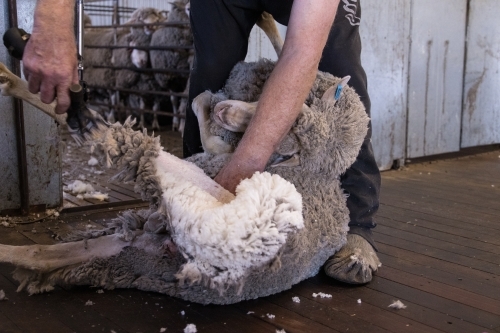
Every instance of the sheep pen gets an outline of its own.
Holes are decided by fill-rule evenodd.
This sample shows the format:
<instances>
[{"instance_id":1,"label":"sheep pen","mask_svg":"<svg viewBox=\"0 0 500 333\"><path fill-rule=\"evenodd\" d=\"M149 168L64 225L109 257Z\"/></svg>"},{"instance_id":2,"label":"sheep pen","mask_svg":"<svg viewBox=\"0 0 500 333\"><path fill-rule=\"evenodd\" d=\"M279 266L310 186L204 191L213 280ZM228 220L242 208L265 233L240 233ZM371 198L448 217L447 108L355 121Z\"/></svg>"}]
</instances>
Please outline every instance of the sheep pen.
<instances>
[{"instance_id":1,"label":"sheep pen","mask_svg":"<svg viewBox=\"0 0 500 333\"><path fill-rule=\"evenodd\" d=\"M199 118L204 147L223 147L226 153L214 154L212 148L187 160L181 160L163 151L158 139L132 129L133 120L95 131L89 142L92 149L101 156L103 165L117 165L120 169L116 179L135 181L135 188L150 205L149 209L137 212L125 212L105 229L85 236L89 239L46 246L0 246L0 260L17 266L14 276L20 283L19 290L25 289L31 294L51 290L54 285L90 285L105 288L133 288L161 293L199 303L228 304L269 295L288 289L293 285L316 274L327 259L345 244L349 221L345 195L341 189L339 177L355 160L368 127L368 118L359 97L353 89L345 86L339 100L333 100L328 96L342 80L325 73L319 73L298 119L271 159L265 171L241 182L234 196L211 179L221 168L242 135L227 130L214 120L213 112L218 104L237 100L251 103L257 101L264 83L274 67L274 62L263 60L255 63L239 63L233 70L224 88L216 93L204 93L196 98L193 106ZM0 86L3 94L17 95L23 84L11 84L14 80L3 66L0 76ZM22 95L36 105L36 96L24 91ZM295 163L286 163L289 157L295 159Z\"/></svg>"}]
</instances>

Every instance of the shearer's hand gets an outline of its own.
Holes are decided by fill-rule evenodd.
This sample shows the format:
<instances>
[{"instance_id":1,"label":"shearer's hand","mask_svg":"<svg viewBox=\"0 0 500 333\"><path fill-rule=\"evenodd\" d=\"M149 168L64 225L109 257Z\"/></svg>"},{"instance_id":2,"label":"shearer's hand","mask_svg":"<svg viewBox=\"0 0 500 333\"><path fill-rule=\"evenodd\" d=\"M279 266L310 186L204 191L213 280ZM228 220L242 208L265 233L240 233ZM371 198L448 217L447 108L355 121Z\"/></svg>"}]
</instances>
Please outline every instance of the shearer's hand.
<instances>
[{"instance_id":1,"label":"shearer's hand","mask_svg":"<svg viewBox=\"0 0 500 333\"><path fill-rule=\"evenodd\" d=\"M69 89L72 83L78 83L77 62L77 53L74 32L74 1L62 0L39 0L35 10L33 31L24 51L23 60L23 71L28 84L28 88L31 93L40 93L41 101L48 104L57 99L56 113L62 114L67 110L70 104Z\"/></svg>"},{"instance_id":2,"label":"shearer's hand","mask_svg":"<svg viewBox=\"0 0 500 333\"><path fill-rule=\"evenodd\" d=\"M236 160L233 158L231 158L230 162L223 167L214 179L216 182L230 192L234 194L236 193L236 188L242 180L247 178L251 178L254 173L258 171L262 172L264 168L262 167L258 168L255 164L250 161L239 159L241 160Z\"/></svg>"}]
</instances>

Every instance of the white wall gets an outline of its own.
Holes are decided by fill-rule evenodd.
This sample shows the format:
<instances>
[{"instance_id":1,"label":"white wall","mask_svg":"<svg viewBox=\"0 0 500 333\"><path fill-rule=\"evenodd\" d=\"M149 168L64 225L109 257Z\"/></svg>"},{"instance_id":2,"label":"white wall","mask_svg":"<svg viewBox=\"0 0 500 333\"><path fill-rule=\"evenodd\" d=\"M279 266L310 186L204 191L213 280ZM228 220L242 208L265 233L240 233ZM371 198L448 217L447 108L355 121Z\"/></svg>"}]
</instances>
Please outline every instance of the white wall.
<instances>
[{"instance_id":1,"label":"white wall","mask_svg":"<svg viewBox=\"0 0 500 333\"><path fill-rule=\"evenodd\" d=\"M463 106L464 110L463 115L462 147L467 147L500 143L500 11L500 5L498 0L481 0L479 1L471 1L467 43L466 68Z\"/></svg>"},{"instance_id":2,"label":"white wall","mask_svg":"<svg viewBox=\"0 0 500 333\"><path fill-rule=\"evenodd\" d=\"M440 154L460 150L460 140L461 124L465 45L467 0L419 0L412 2L412 13L409 85L407 157L410 158Z\"/></svg>"},{"instance_id":3,"label":"white wall","mask_svg":"<svg viewBox=\"0 0 500 333\"><path fill-rule=\"evenodd\" d=\"M371 101L371 115L373 132L372 137L372 145L377 163L382 170L389 169L393 164L394 160L401 160L405 158L407 88L410 26L410 2L406 0L361 0L362 15L360 29L362 41L362 63L367 74L368 82L368 89Z\"/></svg>"}]
</instances>

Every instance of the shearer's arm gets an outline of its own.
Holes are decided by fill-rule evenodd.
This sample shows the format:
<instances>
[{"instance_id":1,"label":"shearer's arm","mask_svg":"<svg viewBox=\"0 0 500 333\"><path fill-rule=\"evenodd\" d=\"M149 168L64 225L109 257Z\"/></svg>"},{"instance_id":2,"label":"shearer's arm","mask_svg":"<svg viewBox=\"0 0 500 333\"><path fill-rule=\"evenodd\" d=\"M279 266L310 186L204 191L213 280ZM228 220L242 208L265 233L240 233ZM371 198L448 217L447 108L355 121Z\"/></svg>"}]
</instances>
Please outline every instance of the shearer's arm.
<instances>
[{"instance_id":1,"label":"shearer's arm","mask_svg":"<svg viewBox=\"0 0 500 333\"><path fill-rule=\"evenodd\" d=\"M72 83L78 83L77 62L76 54L77 54L74 32L74 20L75 0L38 0L35 9L33 31L24 51L23 60L24 74L28 82L28 88L31 93L39 93L43 103L51 103L57 97L56 113L64 113L70 105L69 88Z\"/></svg>"},{"instance_id":2,"label":"shearer's arm","mask_svg":"<svg viewBox=\"0 0 500 333\"><path fill-rule=\"evenodd\" d=\"M320 59L336 14L340 0L295 0L293 5L283 50L274 70L265 85L257 107L256 113L228 164L222 169L215 179L218 183L234 194L236 187L242 179L249 178L257 171L263 171L270 157L293 124L300 112L303 103L315 79Z\"/></svg>"}]
</instances>

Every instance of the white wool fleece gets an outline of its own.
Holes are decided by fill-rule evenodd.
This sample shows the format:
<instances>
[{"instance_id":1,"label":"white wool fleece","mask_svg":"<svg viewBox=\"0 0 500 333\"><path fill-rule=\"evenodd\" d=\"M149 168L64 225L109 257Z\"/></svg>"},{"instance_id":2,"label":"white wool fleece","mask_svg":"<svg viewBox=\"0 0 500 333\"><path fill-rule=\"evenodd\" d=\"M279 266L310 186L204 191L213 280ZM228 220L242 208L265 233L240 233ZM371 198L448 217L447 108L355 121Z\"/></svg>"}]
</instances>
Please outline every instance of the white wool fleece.
<instances>
[{"instance_id":1,"label":"white wool fleece","mask_svg":"<svg viewBox=\"0 0 500 333\"><path fill-rule=\"evenodd\" d=\"M276 175L265 172L255 174L249 179L243 180L236 189L236 198L229 203L223 204L210 195L193 184L184 180L174 179L172 174L162 174L160 178L163 191L163 207L170 218L172 236L175 243L187 259L187 263L180 269L177 278L191 282L209 281L211 288L221 288L241 283L241 278L245 276L250 269L258 267L276 258L279 250L285 244L288 234L304 227L302 212L302 197L291 183Z\"/></svg>"}]
</instances>

